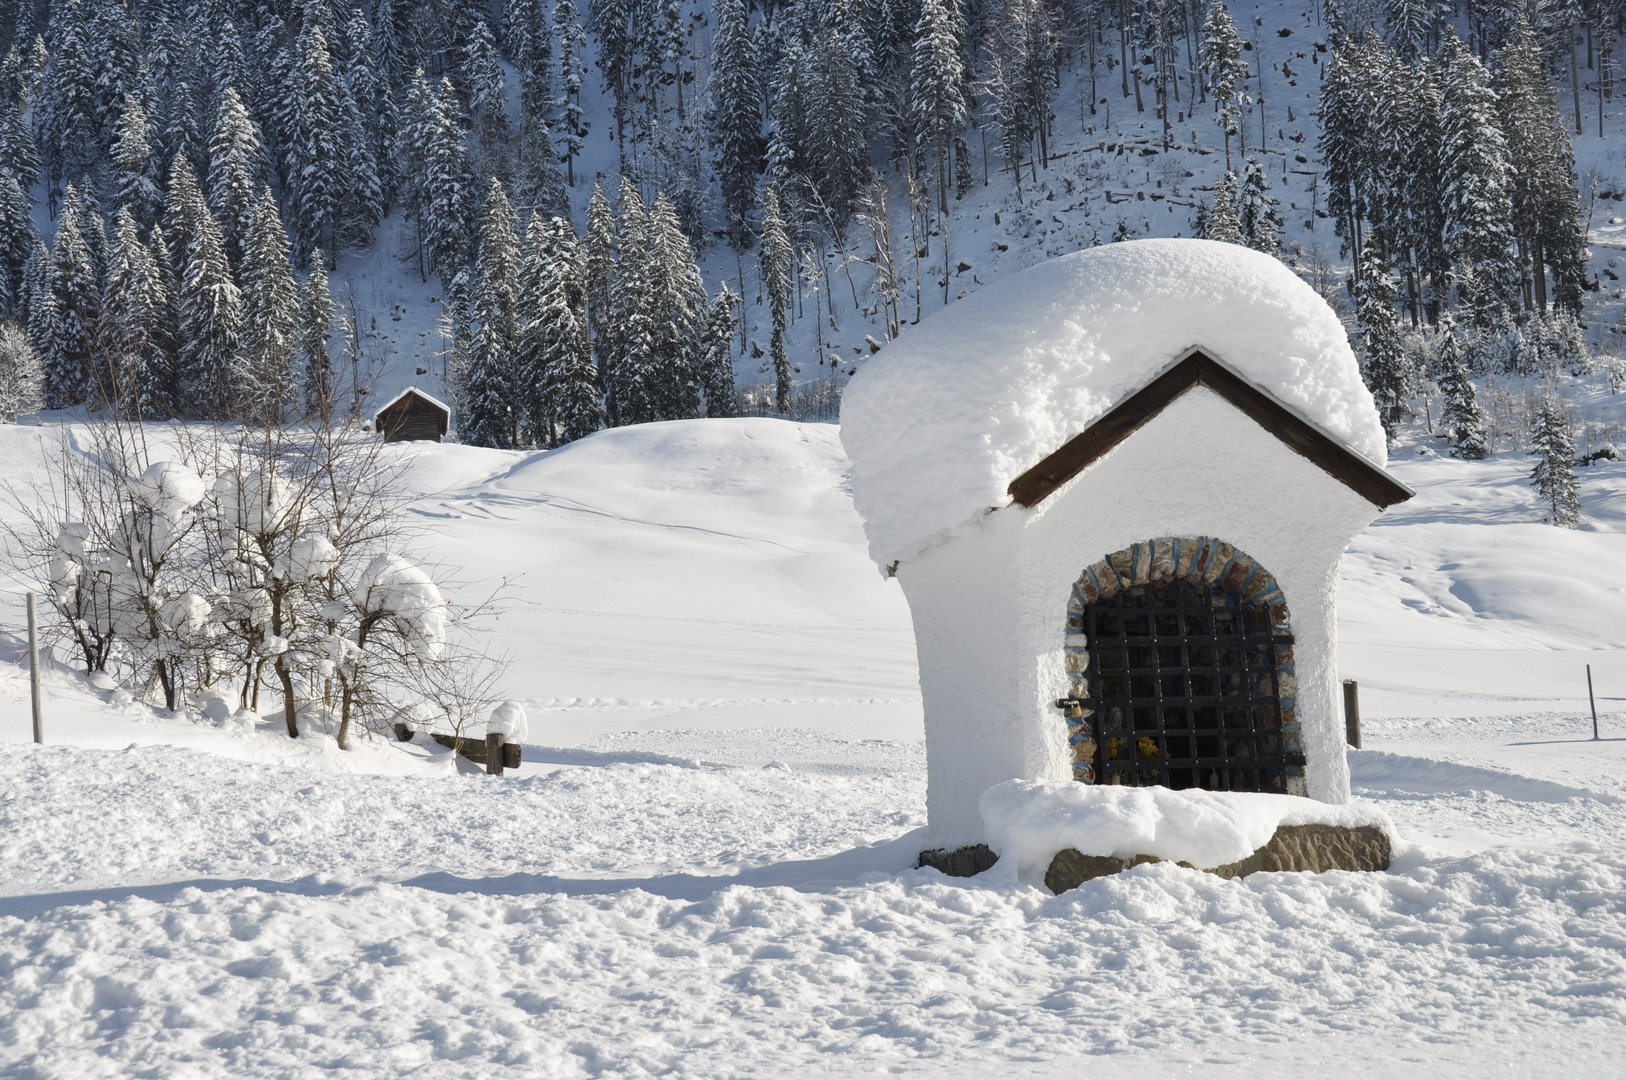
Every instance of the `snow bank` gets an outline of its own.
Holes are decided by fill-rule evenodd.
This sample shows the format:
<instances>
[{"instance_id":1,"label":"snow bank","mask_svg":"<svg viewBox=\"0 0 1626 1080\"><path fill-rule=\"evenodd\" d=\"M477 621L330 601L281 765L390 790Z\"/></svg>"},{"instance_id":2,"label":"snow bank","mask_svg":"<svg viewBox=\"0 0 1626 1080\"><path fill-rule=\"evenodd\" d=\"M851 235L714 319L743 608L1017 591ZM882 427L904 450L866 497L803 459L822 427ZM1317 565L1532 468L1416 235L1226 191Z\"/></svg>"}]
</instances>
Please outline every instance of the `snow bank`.
<instances>
[{"instance_id":1,"label":"snow bank","mask_svg":"<svg viewBox=\"0 0 1626 1080\"><path fill-rule=\"evenodd\" d=\"M1091 785L1072 782L1011 780L986 790L980 802L987 844L1001 857L993 873L1009 880L1042 874L1059 851L1071 847L1086 855L1128 857L1144 854L1208 869L1241 860L1268 843L1279 826L1319 824L1349 827L1375 826L1394 836L1393 824L1382 811L1370 807L1331 804L1287 795Z\"/></svg>"},{"instance_id":2,"label":"snow bank","mask_svg":"<svg viewBox=\"0 0 1626 1080\"><path fill-rule=\"evenodd\" d=\"M990 507L1005 506L1007 485L1198 344L1331 436L1380 466L1386 464L1385 439L1344 330L1330 306L1279 261L1240 246L1207 241L1163 239L1113 244L1057 258L1005 278L933 316L882 351L852 379L843 396L841 435L851 461L854 501L866 525L871 555L881 566L916 555Z\"/></svg>"}]
</instances>

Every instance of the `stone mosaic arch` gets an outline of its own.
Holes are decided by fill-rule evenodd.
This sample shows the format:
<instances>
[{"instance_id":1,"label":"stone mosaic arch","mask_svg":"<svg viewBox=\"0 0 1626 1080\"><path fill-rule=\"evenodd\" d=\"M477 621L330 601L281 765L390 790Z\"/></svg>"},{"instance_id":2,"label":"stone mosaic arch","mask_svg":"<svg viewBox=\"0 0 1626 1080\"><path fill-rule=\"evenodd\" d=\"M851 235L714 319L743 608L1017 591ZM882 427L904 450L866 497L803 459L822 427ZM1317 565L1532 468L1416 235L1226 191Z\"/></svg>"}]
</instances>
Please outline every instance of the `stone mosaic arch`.
<instances>
[{"instance_id":1,"label":"stone mosaic arch","mask_svg":"<svg viewBox=\"0 0 1626 1080\"><path fill-rule=\"evenodd\" d=\"M1058 702L1066 717L1075 778L1082 781L1306 794L1303 754L1297 717L1292 634L1286 598L1272 575L1247 554L1213 537L1164 537L1136 544L1088 566L1073 586L1067 608L1064 653L1069 695Z\"/></svg>"}]
</instances>

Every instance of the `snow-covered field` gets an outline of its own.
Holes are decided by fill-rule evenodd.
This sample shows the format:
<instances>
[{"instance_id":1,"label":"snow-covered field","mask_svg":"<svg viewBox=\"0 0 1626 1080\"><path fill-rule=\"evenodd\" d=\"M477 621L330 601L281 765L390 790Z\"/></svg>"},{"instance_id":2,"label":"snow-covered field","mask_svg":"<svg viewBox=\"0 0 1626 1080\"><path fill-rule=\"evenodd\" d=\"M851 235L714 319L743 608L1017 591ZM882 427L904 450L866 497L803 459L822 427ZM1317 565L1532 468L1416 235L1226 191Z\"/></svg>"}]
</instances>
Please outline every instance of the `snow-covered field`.
<instances>
[{"instance_id":1,"label":"snow-covered field","mask_svg":"<svg viewBox=\"0 0 1626 1080\"><path fill-rule=\"evenodd\" d=\"M1406 446L1393 469L1420 494L1362 535L1345 562L1341 619L1343 674L1362 680L1367 749L1350 755L1356 793L1395 820L1407 842L1391 874L1261 875L1233 883L1167 865L1141 867L1059 897L910 869L924 808L924 764L908 609L867 559L834 426L751 420L688 422L605 432L551 455L421 448L410 470L427 544L477 590L515 574L496 633L533 720L518 776L487 778L412 745L370 743L343 755L327 739L287 740L273 718L251 733L114 705L65 669L48 674L46 748L30 746L16 583L4 585L0 663L0 1076L43 1077L1082 1075L1392 1076L1399 1067L1445 1077L1607 1076L1618 1073L1626 1006L1626 464L1583 469L1588 526L1572 533L1541 526L1518 457L1466 465ZM38 429L0 427L0 456L19 462ZM1594 667L1604 740L1591 742L1584 664Z\"/></svg>"}]
</instances>

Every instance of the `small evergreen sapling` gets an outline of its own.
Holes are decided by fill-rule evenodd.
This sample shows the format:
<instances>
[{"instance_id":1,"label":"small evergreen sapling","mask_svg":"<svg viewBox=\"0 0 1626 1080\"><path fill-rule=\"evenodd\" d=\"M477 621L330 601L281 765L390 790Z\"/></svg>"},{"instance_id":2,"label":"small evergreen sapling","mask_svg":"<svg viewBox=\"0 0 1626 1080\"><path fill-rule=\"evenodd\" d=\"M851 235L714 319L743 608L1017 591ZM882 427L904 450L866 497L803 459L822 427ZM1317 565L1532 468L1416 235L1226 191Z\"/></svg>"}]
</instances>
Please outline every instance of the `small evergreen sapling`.
<instances>
[{"instance_id":1,"label":"small evergreen sapling","mask_svg":"<svg viewBox=\"0 0 1626 1080\"><path fill-rule=\"evenodd\" d=\"M1483 412L1477 403L1475 388L1470 380L1461 345L1451 321L1448 317L1442 322L1437 384L1444 398L1443 423L1454 445L1452 454L1465 460L1482 460L1488 453Z\"/></svg>"},{"instance_id":2,"label":"small evergreen sapling","mask_svg":"<svg viewBox=\"0 0 1626 1080\"><path fill-rule=\"evenodd\" d=\"M1531 454L1539 459L1530 477L1549 513L1548 521L1555 526L1573 529L1580 521L1579 483L1575 475L1573 465L1575 446L1562 405L1550 392L1545 398L1533 421Z\"/></svg>"}]
</instances>

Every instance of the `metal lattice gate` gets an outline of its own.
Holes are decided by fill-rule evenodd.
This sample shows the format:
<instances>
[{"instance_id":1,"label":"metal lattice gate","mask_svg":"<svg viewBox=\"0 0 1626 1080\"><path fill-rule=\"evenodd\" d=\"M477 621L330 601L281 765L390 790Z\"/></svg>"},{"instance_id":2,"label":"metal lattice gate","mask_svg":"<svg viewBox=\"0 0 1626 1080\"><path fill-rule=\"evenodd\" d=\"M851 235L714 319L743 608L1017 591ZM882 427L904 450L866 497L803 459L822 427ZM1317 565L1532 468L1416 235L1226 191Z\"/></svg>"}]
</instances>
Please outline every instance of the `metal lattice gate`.
<instances>
[{"instance_id":1,"label":"metal lattice gate","mask_svg":"<svg viewBox=\"0 0 1626 1080\"><path fill-rule=\"evenodd\" d=\"M1283 683L1292 666L1292 635L1273 625L1266 606L1244 604L1237 593L1179 579L1160 584L1128 587L1086 606L1083 620L1088 639L1088 697L1061 700L1074 725L1087 727L1094 749L1094 777L1097 783L1286 793L1288 769L1305 765L1302 753L1284 742Z\"/></svg>"}]
</instances>

